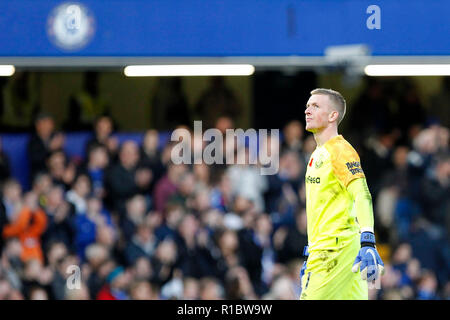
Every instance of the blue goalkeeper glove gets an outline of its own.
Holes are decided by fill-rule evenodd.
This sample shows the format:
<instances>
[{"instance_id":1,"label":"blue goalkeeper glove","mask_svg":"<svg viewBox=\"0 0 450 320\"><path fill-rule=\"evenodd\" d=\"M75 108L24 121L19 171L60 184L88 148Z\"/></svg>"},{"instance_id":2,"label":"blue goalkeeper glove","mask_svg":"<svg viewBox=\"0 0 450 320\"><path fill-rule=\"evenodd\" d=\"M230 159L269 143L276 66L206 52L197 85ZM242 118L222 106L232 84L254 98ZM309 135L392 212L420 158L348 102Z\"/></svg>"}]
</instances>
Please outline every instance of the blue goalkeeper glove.
<instances>
[{"instance_id":1,"label":"blue goalkeeper glove","mask_svg":"<svg viewBox=\"0 0 450 320\"><path fill-rule=\"evenodd\" d=\"M384 264L379 255L376 249L375 244L375 235L371 232L363 232L361 235L361 248L355 260L352 268L352 272L357 273L360 269L361 273L361 279L369 281L375 281L379 276L384 274Z\"/></svg>"}]
</instances>

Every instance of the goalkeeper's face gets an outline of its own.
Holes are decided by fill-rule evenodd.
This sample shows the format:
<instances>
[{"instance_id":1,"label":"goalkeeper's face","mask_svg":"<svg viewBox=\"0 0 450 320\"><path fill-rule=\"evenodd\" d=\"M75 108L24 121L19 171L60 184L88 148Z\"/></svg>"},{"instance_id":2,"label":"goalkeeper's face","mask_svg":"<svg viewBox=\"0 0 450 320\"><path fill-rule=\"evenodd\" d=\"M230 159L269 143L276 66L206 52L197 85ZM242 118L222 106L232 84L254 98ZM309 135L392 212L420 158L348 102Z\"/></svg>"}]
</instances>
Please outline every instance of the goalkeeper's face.
<instances>
[{"instance_id":1,"label":"goalkeeper's face","mask_svg":"<svg viewBox=\"0 0 450 320\"><path fill-rule=\"evenodd\" d=\"M309 99L306 105L305 114L306 125L305 128L308 131L313 133L322 131L330 125L331 121L331 114L334 110L330 106L330 101L328 95L317 94L313 94Z\"/></svg>"}]
</instances>

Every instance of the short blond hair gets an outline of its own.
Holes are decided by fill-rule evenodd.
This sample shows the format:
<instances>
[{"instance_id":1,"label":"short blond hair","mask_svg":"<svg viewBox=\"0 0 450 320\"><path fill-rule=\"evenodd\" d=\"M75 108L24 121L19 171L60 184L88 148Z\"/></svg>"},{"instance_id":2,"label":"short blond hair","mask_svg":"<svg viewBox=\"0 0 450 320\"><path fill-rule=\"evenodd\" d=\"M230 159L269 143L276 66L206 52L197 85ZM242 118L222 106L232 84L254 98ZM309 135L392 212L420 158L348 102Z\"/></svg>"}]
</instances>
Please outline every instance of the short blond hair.
<instances>
[{"instance_id":1,"label":"short blond hair","mask_svg":"<svg viewBox=\"0 0 450 320\"><path fill-rule=\"evenodd\" d=\"M339 116L338 117L338 124L340 124L344 117L346 112L346 102L342 94L337 91L331 89L319 88L318 88L311 91L310 94L313 95L319 94L328 96L332 102L334 106L338 112Z\"/></svg>"}]
</instances>

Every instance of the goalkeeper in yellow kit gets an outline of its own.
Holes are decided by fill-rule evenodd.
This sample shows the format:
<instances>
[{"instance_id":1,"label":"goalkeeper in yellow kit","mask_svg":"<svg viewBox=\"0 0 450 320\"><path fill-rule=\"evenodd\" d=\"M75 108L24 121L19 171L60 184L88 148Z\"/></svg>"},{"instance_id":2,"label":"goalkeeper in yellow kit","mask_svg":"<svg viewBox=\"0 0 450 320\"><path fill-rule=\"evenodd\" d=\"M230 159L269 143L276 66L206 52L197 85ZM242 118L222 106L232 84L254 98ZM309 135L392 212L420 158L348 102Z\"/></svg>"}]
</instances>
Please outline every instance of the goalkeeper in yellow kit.
<instances>
[{"instance_id":1,"label":"goalkeeper in yellow kit","mask_svg":"<svg viewBox=\"0 0 450 320\"><path fill-rule=\"evenodd\" d=\"M360 162L359 156L352 146L338 133L338 126L345 114L346 102L339 92L329 89L316 89L312 91L305 110L306 122L306 130L313 133L317 146L309 160L305 177L308 244L304 251L306 259L301 271L302 294L300 300L345 299L368 299L368 282L373 282L384 272L383 263L375 247L374 225L372 200Z\"/></svg>"}]
</instances>

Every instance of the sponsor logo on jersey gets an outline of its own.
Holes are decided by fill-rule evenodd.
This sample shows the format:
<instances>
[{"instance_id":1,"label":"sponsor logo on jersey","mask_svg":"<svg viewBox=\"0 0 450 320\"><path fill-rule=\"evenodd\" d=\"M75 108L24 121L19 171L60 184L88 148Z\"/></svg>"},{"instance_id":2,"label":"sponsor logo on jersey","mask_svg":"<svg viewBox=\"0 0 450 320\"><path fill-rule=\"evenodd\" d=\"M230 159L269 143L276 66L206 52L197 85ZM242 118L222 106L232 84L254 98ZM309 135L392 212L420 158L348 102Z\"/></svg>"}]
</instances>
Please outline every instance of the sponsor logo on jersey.
<instances>
[{"instance_id":1,"label":"sponsor logo on jersey","mask_svg":"<svg viewBox=\"0 0 450 320\"><path fill-rule=\"evenodd\" d=\"M308 183L315 184L320 184L320 177L315 177L307 176L306 178L306 182Z\"/></svg>"},{"instance_id":2,"label":"sponsor logo on jersey","mask_svg":"<svg viewBox=\"0 0 450 320\"><path fill-rule=\"evenodd\" d=\"M358 173L363 173L363 172L361 168L360 162L355 161L353 162L347 162L346 165L349 171L354 175Z\"/></svg>"}]
</instances>

